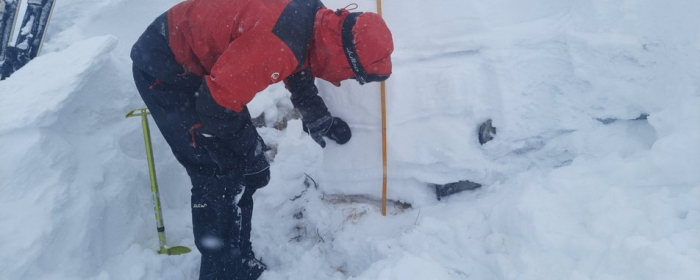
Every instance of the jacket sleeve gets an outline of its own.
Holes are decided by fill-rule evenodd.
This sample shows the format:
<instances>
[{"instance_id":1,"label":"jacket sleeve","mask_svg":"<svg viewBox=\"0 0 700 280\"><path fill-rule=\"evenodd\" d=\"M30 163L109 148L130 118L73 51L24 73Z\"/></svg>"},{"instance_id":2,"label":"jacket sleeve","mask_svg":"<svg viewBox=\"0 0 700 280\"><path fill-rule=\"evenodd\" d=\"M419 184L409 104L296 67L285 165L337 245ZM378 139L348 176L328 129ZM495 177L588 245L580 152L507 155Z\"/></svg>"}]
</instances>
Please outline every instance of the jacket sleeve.
<instances>
[{"instance_id":1,"label":"jacket sleeve","mask_svg":"<svg viewBox=\"0 0 700 280\"><path fill-rule=\"evenodd\" d=\"M315 78L308 68L291 75L284 80L286 88L292 93L291 100L295 108L299 110L302 116L303 121L308 124L331 118L330 114L327 107L322 99L318 94L318 90L315 84Z\"/></svg>"},{"instance_id":2,"label":"jacket sleeve","mask_svg":"<svg viewBox=\"0 0 700 280\"><path fill-rule=\"evenodd\" d=\"M210 75L205 76L206 83L211 91L212 97L222 106L237 112L241 111L246 104L252 100L255 95L271 84L279 82L291 74L296 69L297 61L292 51L279 38L268 32L260 32L252 30L231 42L212 68Z\"/></svg>"}]
</instances>

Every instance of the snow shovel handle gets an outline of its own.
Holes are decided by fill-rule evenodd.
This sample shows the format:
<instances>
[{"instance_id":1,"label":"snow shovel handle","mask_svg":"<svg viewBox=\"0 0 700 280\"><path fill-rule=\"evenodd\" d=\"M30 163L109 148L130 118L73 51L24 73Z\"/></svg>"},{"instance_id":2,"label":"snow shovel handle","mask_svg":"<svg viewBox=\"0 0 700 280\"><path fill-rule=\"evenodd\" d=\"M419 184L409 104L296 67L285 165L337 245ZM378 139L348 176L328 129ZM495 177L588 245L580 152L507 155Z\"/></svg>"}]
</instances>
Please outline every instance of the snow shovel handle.
<instances>
[{"instance_id":1,"label":"snow shovel handle","mask_svg":"<svg viewBox=\"0 0 700 280\"><path fill-rule=\"evenodd\" d=\"M147 117L150 113L147 108L133 109L127 113L126 118L137 117L141 117L143 131L143 135L145 144L150 180L151 188L154 204L158 235L160 248L159 253L164 253L168 250L165 247L166 241L164 224L162 216L161 204L159 196L159 192L152 148L149 125Z\"/></svg>"}]
</instances>

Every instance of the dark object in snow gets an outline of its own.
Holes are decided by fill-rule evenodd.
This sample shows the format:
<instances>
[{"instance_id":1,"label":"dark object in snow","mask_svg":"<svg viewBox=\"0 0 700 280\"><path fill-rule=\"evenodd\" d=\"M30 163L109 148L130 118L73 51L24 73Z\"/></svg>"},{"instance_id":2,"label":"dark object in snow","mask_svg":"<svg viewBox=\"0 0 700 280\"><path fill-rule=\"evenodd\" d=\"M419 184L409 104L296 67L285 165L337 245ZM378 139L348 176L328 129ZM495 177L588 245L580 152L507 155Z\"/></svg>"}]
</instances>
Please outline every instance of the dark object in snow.
<instances>
[{"instance_id":1,"label":"dark object in snow","mask_svg":"<svg viewBox=\"0 0 700 280\"><path fill-rule=\"evenodd\" d=\"M7 47L0 70L0 81L6 78L25 65L39 54L46 32L45 32L52 14L55 0L28 0L27 10L26 10L15 45L12 47Z\"/></svg>"},{"instance_id":2,"label":"dark object in snow","mask_svg":"<svg viewBox=\"0 0 700 280\"><path fill-rule=\"evenodd\" d=\"M482 145L493 139L496 134L496 128L492 126L492 120L490 119L480 125L478 133L479 143Z\"/></svg>"},{"instance_id":3,"label":"dark object in snow","mask_svg":"<svg viewBox=\"0 0 700 280\"><path fill-rule=\"evenodd\" d=\"M310 176L307 174L305 174L306 177L304 182L305 188L300 194L289 200L291 201L295 201L298 199L299 199L305 195L309 188L313 185L314 187L314 189L318 190L318 185L314 179Z\"/></svg>"},{"instance_id":4,"label":"dark object in snow","mask_svg":"<svg viewBox=\"0 0 700 280\"><path fill-rule=\"evenodd\" d=\"M606 125L614 123L621 120L626 121L628 121L623 119L609 118L601 119L603 118L596 118L596 120ZM630 119L633 121L643 120L647 120L649 116L649 114L643 113L638 117L634 119Z\"/></svg>"},{"instance_id":5,"label":"dark object in snow","mask_svg":"<svg viewBox=\"0 0 700 280\"><path fill-rule=\"evenodd\" d=\"M480 184L465 180L461 181L444 185L433 185L435 189L438 201L442 199L441 198L457 193L464 191L470 190L474 190L483 186Z\"/></svg>"},{"instance_id":6,"label":"dark object in snow","mask_svg":"<svg viewBox=\"0 0 700 280\"><path fill-rule=\"evenodd\" d=\"M324 195L323 200L330 203L335 204L363 204L372 205L379 209L381 208L382 203L381 199L365 195L332 195ZM388 208L392 209L391 212L398 213L405 211L409 209L412 209L412 205L409 203L395 200L387 199Z\"/></svg>"}]
</instances>

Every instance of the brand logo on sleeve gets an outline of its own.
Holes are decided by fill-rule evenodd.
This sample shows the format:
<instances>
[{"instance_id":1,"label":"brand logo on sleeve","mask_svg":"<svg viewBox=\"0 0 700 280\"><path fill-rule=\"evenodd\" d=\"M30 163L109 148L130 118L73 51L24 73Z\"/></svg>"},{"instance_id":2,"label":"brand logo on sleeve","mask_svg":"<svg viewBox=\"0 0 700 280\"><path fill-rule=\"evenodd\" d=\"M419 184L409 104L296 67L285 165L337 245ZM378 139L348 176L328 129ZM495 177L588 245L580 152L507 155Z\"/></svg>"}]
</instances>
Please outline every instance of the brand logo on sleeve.
<instances>
[{"instance_id":1,"label":"brand logo on sleeve","mask_svg":"<svg viewBox=\"0 0 700 280\"><path fill-rule=\"evenodd\" d=\"M271 76L272 81L276 81L278 80L280 76L279 72L274 72Z\"/></svg>"}]
</instances>

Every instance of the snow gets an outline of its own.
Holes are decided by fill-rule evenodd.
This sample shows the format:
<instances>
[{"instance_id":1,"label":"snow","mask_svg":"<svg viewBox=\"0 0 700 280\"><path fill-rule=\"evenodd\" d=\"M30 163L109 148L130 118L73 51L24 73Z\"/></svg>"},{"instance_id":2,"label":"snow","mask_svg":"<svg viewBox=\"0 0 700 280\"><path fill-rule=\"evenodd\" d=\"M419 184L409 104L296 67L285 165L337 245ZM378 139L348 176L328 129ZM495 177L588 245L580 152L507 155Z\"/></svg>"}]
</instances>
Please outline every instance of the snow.
<instances>
[{"instance_id":1,"label":"snow","mask_svg":"<svg viewBox=\"0 0 700 280\"><path fill-rule=\"evenodd\" d=\"M71 97L77 95L84 85L93 79L92 75L99 71L106 61L110 52L116 44L116 39L112 37L95 37L87 40L78 42L65 50L57 53L51 53L37 58L35 62L17 72L13 78L0 84L0 90L7 93L20 92L26 92L26 94L6 94L2 96L0 110L4 112L22 112L3 118L0 122L0 132L7 132L22 127L52 123L57 116L56 112L61 111L61 107ZM36 80L28 86L26 81ZM52 77L46 80L42 77ZM61 71L54 71L60 67ZM36 84L39 79L42 83ZM30 90L25 89L30 86Z\"/></svg>"},{"instance_id":2,"label":"snow","mask_svg":"<svg viewBox=\"0 0 700 280\"><path fill-rule=\"evenodd\" d=\"M379 86L344 82L340 89L320 80L318 85L333 114L346 120L353 130L353 140L341 146L331 142L323 150L303 132L300 120L290 120L283 131L271 127L290 113L289 95L279 84L258 95L249 109L254 116L264 113L268 127L258 129L267 144L277 147L270 184L255 195L253 242L256 253L270 268L260 279L700 279L700 115L700 2L673 0L660 2L612 0L446 1L384 0L383 12L395 38L394 73L387 83L389 198L412 204L409 209L390 203L388 218L378 212L382 173ZM0 279L198 279L199 253L168 257L156 254L157 238L139 120L123 118L127 110L144 107L131 81L129 48L150 22L178 0L110 0L106 1L68 0L57 2L42 55L0 84L0 248ZM189 204L189 179L155 129L152 134L169 246L184 245L194 249ZM438 202L427 184L452 182L467 179L486 185L480 190L458 194ZM483 147L478 144L475 127L491 118L499 134ZM361 10L374 11L374 1L357 1ZM346 2L325 1L330 8L341 8ZM309 174L318 184L318 189L306 178Z\"/></svg>"}]
</instances>

